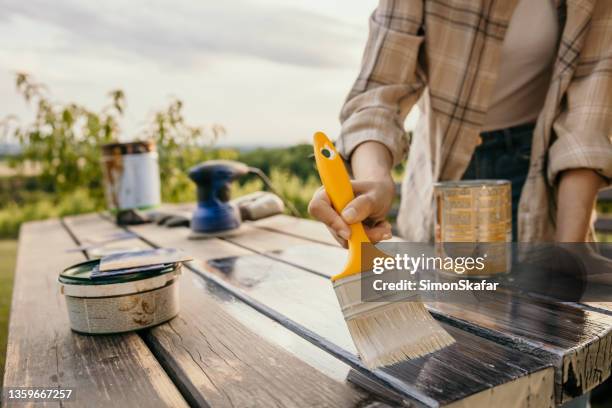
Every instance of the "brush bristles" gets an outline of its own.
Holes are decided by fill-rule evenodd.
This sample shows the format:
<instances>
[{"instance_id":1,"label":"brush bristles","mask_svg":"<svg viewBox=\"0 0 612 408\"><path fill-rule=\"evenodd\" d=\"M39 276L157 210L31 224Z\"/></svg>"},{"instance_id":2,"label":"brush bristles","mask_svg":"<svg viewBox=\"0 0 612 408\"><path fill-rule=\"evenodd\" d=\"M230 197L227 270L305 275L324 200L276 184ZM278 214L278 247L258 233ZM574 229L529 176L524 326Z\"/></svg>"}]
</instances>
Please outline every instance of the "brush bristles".
<instances>
[{"instance_id":1,"label":"brush bristles","mask_svg":"<svg viewBox=\"0 0 612 408\"><path fill-rule=\"evenodd\" d=\"M454 343L453 337L449 335L429 313L421 302L393 302L367 312L358 314L346 321L356 347L365 365L371 369L398 363L408 359L417 358L441 349Z\"/></svg>"}]
</instances>

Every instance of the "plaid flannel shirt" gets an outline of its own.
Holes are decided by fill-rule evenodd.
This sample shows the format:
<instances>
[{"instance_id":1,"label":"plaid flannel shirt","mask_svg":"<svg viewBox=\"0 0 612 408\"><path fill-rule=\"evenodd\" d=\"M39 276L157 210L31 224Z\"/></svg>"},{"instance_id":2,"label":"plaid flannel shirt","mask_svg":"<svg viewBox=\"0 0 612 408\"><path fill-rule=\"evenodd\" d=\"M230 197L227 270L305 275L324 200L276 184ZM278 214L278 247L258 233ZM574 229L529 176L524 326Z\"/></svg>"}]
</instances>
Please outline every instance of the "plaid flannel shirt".
<instances>
[{"instance_id":1,"label":"plaid flannel shirt","mask_svg":"<svg viewBox=\"0 0 612 408\"><path fill-rule=\"evenodd\" d=\"M410 149L397 225L403 237L411 241L430 241L433 233L433 184L440 180L456 180L461 178L480 140L479 136L497 76L502 42L511 17L518 0L381 0L370 20L370 31L359 75L350 92L341 113L342 130L337 145L345 159L362 142L372 140L380 142L388 147L396 164L403 160ZM530 169L519 203L519 241L548 241L554 238L556 209L555 194L557 176L561 171L576 168L593 168L610 181L612 172L612 0L556 0L562 31L550 86L534 132ZM403 124L407 114L417 102L422 115L411 142L407 140Z\"/></svg>"}]
</instances>

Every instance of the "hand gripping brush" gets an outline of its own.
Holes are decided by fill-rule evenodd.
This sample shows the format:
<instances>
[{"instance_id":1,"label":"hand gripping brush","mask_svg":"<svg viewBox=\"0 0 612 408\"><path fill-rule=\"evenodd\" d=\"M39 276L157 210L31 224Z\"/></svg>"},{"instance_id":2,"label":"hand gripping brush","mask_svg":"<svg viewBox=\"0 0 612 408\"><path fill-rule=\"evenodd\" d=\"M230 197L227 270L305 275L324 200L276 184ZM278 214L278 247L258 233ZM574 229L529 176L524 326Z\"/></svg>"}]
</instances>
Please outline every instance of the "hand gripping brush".
<instances>
[{"instance_id":1,"label":"hand gripping brush","mask_svg":"<svg viewBox=\"0 0 612 408\"><path fill-rule=\"evenodd\" d=\"M350 225L351 235L348 241L349 253L348 260L343 272L331 278L340 305L350 333L360 356L367 368L375 368L422 356L452 344L454 340L429 313L421 301L417 299L409 301L363 301L361 294L361 280L372 276L371 272L362 269L361 260L362 243L370 243L361 222ZM355 198L347 171L343 161L332 143L325 134L318 132L314 135L314 154L318 171L323 185L336 211L340 213L348 203ZM373 256L390 257L372 246L373 250L379 252Z\"/></svg>"}]
</instances>

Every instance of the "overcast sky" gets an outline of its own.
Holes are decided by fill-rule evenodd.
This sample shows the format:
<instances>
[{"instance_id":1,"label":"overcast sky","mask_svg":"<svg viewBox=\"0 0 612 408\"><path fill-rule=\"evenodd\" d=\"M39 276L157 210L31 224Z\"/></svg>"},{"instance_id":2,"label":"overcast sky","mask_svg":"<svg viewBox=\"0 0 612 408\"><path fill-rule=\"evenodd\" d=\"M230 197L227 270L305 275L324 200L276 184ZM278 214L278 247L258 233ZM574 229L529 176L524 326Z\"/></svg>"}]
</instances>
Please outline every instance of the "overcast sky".
<instances>
[{"instance_id":1,"label":"overcast sky","mask_svg":"<svg viewBox=\"0 0 612 408\"><path fill-rule=\"evenodd\" d=\"M335 136L339 127L337 119L340 107L357 73L362 50L367 36L367 20L377 0L222 0L173 0L108 0L104 1L78 0L4 0L0 13L0 117L13 112L26 119L30 110L13 90L15 71L26 71L50 87L53 99L78 102L95 109L105 105L108 90L122 88L127 94L128 110L123 124L124 140L134 136L151 112L164 106L173 95L184 101L188 122L195 124L220 123L228 130L222 143L232 145L289 144L309 140L314 130L322 129Z\"/></svg>"}]
</instances>

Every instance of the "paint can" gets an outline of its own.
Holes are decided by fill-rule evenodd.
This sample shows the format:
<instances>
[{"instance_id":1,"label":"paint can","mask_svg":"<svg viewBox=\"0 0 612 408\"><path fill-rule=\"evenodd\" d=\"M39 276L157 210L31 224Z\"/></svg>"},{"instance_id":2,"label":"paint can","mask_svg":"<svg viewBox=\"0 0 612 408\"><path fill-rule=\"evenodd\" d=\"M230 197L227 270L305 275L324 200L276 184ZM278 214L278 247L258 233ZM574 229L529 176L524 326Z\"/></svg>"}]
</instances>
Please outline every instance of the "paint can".
<instances>
[{"instance_id":1,"label":"paint can","mask_svg":"<svg viewBox=\"0 0 612 408\"><path fill-rule=\"evenodd\" d=\"M460 256L480 257L484 258L485 268L470 268L463 272L466 276L485 277L509 272L511 263L512 221L511 194L511 183L507 180L467 180L441 182L434 184L434 192L436 208L435 215L435 239L437 251L440 256L451 256L456 258Z\"/></svg>"},{"instance_id":2,"label":"paint can","mask_svg":"<svg viewBox=\"0 0 612 408\"><path fill-rule=\"evenodd\" d=\"M90 274L99 264L100 260L90 260L73 266L63 271L58 278L60 291L65 297L71 328L77 332L87 334L105 334L126 332L151 327L169 320L179 313L179 280L182 264L178 263L169 264L146 272L92 279Z\"/></svg>"},{"instance_id":3,"label":"paint can","mask_svg":"<svg viewBox=\"0 0 612 408\"><path fill-rule=\"evenodd\" d=\"M125 143L113 143L102 146L102 165L105 191L108 209L114 213L136 209L143 210L158 206L161 200L159 166L156 145L152 139L147 141L137 141Z\"/></svg>"}]
</instances>

